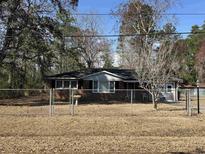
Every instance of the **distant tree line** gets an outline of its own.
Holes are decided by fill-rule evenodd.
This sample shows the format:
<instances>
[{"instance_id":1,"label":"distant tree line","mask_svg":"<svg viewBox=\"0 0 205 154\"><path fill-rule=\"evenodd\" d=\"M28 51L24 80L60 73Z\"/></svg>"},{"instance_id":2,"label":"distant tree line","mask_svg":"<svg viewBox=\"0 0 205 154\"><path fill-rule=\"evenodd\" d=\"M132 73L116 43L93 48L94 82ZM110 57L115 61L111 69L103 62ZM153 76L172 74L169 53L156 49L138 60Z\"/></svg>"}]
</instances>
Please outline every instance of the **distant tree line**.
<instances>
[{"instance_id":1,"label":"distant tree line","mask_svg":"<svg viewBox=\"0 0 205 154\"><path fill-rule=\"evenodd\" d=\"M188 84L196 84L197 79L198 80L202 83L204 83L205 81L205 35L205 24L201 25L202 26L196 25L192 26L192 31L191 29L192 34L191 34L186 38L182 38L178 40L175 46L175 50L177 51L178 55L181 59L180 64L180 69L178 73L179 76Z\"/></svg>"}]
</instances>

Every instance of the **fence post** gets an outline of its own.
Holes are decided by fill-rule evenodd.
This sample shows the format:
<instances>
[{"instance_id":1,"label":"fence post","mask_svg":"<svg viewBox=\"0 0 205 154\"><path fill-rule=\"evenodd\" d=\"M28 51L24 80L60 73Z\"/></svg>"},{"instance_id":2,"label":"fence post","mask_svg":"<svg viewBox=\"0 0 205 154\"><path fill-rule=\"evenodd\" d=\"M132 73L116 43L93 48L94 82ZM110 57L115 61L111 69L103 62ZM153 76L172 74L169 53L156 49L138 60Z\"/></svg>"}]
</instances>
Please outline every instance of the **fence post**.
<instances>
[{"instance_id":1,"label":"fence post","mask_svg":"<svg viewBox=\"0 0 205 154\"><path fill-rule=\"evenodd\" d=\"M191 99L190 90L188 90L188 115L191 116L192 116L192 110Z\"/></svg>"},{"instance_id":2,"label":"fence post","mask_svg":"<svg viewBox=\"0 0 205 154\"><path fill-rule=\"evenodd\" d=\"M189 116L189 94L187 89L187 113Z\"/></svg>"},{"instance_id":3,"label":"fence post","mask_svg":"<svg viewBox=\"0 0 205 154\"><path fill-rule=\"evenodd\" d=\"M72 97L71 99L72 95L71 92L72 92L70 88L69 89L69 103L71 104L72 99L71 101Z\"/></svg>"},{"instance_id":4,"label":"fence post","mask_svg":"<svg viewBox=\"0 0 205 154\"><path fill-rule=\"evenodd\" d=\"M70 89L70 114L72 114L72 89Z\"/></svg>"},{"instance_id":5,"label":"fence post","mask_svg":"<svg viewBox=\"0 0 205 154\"><path fill-rule=\"evenodd\" d=\"M131 88L131 105L133 102L133 90Z\"/></svg>"},{"instance_id":6,"label":"fence post","mask_svg":"<svg viewBox=\"0 0 205 154\"><path fill-rule=\"evenodd\" d=\"M54 114L54 109L55 97L55 92L53 88L52 91L52 114Z\"/></svg>"},{"instance_id":7,"label":"fence post","mask_svg":"<svg viewBox=\"0 0 205 154\"><path fill-rule=\"evenodd\" d=\"M188 90L186 88L185 93L185 104L186 102L185 106L186 104L185 109L188 110Z\"/></svg>"},{"instance_id":8,"label":"fence post","mask_svg":"<svg viewBox=\"0 0 205 154\"><path fill-rule=\"evenodd\" d=\"M131 106L130 104L131 109L131 113L133 116L133 90L131 88Z\"/></svg>"},{"instance_id":9,"label":"fence post","mask_svg":"<svg viewBox=\"0 0 205 154\"><path fill-rule=\"evenodd\" d=\"M199 97L199 86L197 84L197 108L198 114L200 114L200 110Z\"/></svg>"},{"instance_id":10,"label":"fence post","mask_svg":"<svg viewBox=\"0 0 205 154\"><path fill-rule=\"evenodd\" d=\"M49 89L49 115L52 116L52 89Z\"/></svg>"},{"instance_id":11,"label":"fence post","mask_svg":"<svg viewBox=\"0 0 205 154\"><path fill-rule=\"evenodd\" d=\"M73 89L71 89L71 114L73 117L74 113L74 102L73 93Z\"/></svg>"},{"instance_id":12,"label":"fence post","mask_svg":"<svg viewBox=\"0 0 205 154\"><path fill-rule=\"evenodd\" d=\"M189 108L190 112L190 116L192 116L192 107L191 94L189 89L189 106L190 104Z\"/></svg>"}]
</instances>

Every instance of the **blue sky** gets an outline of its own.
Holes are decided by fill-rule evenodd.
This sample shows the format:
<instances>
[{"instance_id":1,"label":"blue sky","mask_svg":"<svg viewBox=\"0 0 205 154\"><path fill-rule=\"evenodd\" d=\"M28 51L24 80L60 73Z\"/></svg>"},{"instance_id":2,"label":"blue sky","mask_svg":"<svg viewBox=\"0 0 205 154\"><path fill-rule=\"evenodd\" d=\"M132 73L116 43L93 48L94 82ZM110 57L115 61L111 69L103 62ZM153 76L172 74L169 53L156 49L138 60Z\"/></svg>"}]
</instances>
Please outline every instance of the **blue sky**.
<instances>
[{"instance_id":1,"label":"blue sky","mask_svg":"<svg viewBox=\"0 0 205 154\"><path fill-rule=\"evenodd\" d=\"M120 3L126 1L124 0L79 0L78 12L83 13L89 12L104 13L111 13L111 10L114 10ZM114 32L113 31L114 27L116 24L114 17L110 16L98 16L101 18L104 31L105 34L116 33Z\"/></svg>"},{"instance_id":2,"label":"blue sky","mask_svg":"<svg viewBox=\"0 0 205 154\"><path fill-rule=\"evenodd\" d=\"M204 9L205 4L205 0L180 0L180 4L177 6L171 9L170 12L175 13L205 13L205 7ZM205 15L201 16L177 16L178 24L176 26L178 31L190 31L192 26L198 24L196 25L201 25L203 24L205 19Z\"/></svg>"},{"instance_id":3,"label":"blue sky","mask_svg":"<svg viewBox=\"0 0 205 154\"><path fill-rule=\"evenodd\" d=\"M120 3L125 1L127 0L80 0L79 3L78 12L87 12L94 11L100 13L110 13L110 11L114 9ZM171 10L168 11L171 13L205 13L205 0L179 0L179 1L178 5L174 6ZM190 31L192 26L192 25L196 24L201 25L205 19L205 16L177 16L177 23L176 28L177 26L177 31ZM102 16L104 32L106 34L115 33L113 30L114 24L116 27L115 19L112 17L106 16Z\"/></svg>"},{"instance_id":4,"label":"blue sky","mask_svg":"<svg viewBox=\"0 0 205 154\"><path fill-rule=\"evenodd\" d=\"M78 12L82 13L91 12L89 11L100 13L109 13L117 7L121 2L125 2L127 0L79 0L79 3ZM179 3L171 9L167 11L170 13L205 13L205 0L177 0L180 2ZM205 16L176 16L176 27L178 32L186 32L191 31L191 27L194 25L200 25L204 24ZM116 29L113 31L117 24L119 26L116 22L115 18L108 16L101 16L103 22L102 23L102 27L104 31L104 34L117 34ZM111 39L114 41L112 46L113 48L113 53L114 65L118 66L118 56L116 52L117 42L117 38L113 38L115 39ZM187 35L182 36L186 38Z\"/></svg>"}]
</instances>

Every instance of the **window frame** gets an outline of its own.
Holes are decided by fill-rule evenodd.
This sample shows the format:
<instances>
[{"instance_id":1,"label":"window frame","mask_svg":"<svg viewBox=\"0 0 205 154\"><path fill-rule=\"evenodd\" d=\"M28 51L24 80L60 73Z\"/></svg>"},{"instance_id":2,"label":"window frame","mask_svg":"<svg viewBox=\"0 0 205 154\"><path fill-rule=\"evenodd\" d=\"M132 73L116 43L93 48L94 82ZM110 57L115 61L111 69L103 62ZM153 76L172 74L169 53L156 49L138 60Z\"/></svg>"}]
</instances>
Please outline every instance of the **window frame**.
<instances>
[{"instance_id":1,"label":"window frame","mask_svg":"<svg viewBox=\"0 0 205 154\"><path fill-rule=\"evenodd\" d=\"M93 80L92 83L92 92L95 93L99 93L99 80ZM94 83L97 82L97 89L93 88L95 87Z\"/></svg>"},{"instance_id":2,"label":"window frame","mask_svg":"<svg viewBox=\"0 0 205 154\"><path fill-rule=\"evenodd\" d=\"M100 88L100 81L98 80L92 80L92 92L95 93L115 93L115 81L105 81L108 83L108 87L107 91L101 91ZM97 82L97 89L94 89L95 85L94 87L94 82ZM111 82L113 82L113 86L114 86L112 90L111 92L111 86L110 88Z\"/></svg>"},{"instance_id":3,"label":"window frame","mask_svg":"<svg viewBox=\"0 0 205 154\"><path fill-rule=\"evenodd\" d=\"M173 86L169 85L167 87L167 92L170 93L172 92L172 87Z\"/></svg>"},{"instance_id":4,"label":"window frame","mask_svg":"<svg viewBox=\"0 0 205 154\"><path fill-rule=\"evenodd\" d=\"M109 81L109 93L115 93L115 81ZM110 83L113 82L113 91L111 91Z\"/></svg>"},{"instance_id":5,"label":"window frame","mask_svg":"<svg viewBox=\"0 0 205 154\"><path fill-rule=\"evenodd\" d=\"M78 89L78 80L58 80L60 79L56 80L55 81L55 89ZM76 82L76 87L72 88L71 87L71 82L74 81ZM57 87L57 82L60 81L62 82L62 86L61 87ZM69 82L69 87L65 87L65 86L64 82L66 82L64 81Z\"/></svg>"},{"instance_id":6,"label":"window frame","mask_svg":"<svg viewBox=\"0 0 205 154\"><path fill-rule=\"evenodd\" d=\"M63 83L63 89L70 89L71 85L70 86L71 82L68 80L64 80ZM69 87L65 87L65 82L68 82L69 83Z\"/></svg>"},{"instance_id":7,"label":"window frame","mask_svg":"<svg viewBox=\"0 0 205 154\"><path fill-rule=\"evenodd\" d=\"M173 86L174 88L173 84L166 84L166 93L172 93L173 91Z\"/></svg>"},{"instance_id":8,"label":"window frame","mask_svg":"<svg viewBox=\"0 0 205 154\"><path fill-rule=\"evenodd\" d=\"M63 89L64 85L64 82L61 80L55 80L55 89ZM61 87L57 87L57 82L61 82L62 87L61 85Z\"/></svg>"},{"instance_id":9,"label":"window frame","mask_svg":"<svg viewBox=\"0 0 205 154\"><path fill-rule=\"evenodd\" d=\"M70 80L70 88L72 89L77 89L78 87L78 81L76 80ZM76 82L76 87L74 87L72 88L72 82Z\"/></svg>"}]
</instances>

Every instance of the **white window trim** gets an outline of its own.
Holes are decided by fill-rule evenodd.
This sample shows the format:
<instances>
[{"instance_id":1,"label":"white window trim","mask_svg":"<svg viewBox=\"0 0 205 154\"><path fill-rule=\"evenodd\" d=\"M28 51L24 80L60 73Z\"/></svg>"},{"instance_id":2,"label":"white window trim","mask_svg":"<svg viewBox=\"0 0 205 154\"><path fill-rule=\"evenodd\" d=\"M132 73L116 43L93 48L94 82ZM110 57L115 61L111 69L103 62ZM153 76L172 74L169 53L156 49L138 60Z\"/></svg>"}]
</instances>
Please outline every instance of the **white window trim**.
<instances>
[{"instance_id":1,"label":"white window trim","mask_svg":"<svg viewBox=\"0 0 205 154\"><path fill-rule=\"evenodd\" d=\"M94 93L115 93L115 81L107 81L108 83L108 91L106 92L100 92L100 81L99 80L92 80L92 92ZM111 92L110 86L110 82L114 82L114 87L113 92ZM94 91L97 89L94 89L94 82L97 81L98 84L97 91Z\"/></svg>"},{"instance_id":2,"label":"white window trim","mask_svg":"<svg viewBox=\"0 0 205 154\"><path fill-rule=\"evenodd\" d=\"M55 80L55 89L74 89L78 89L78 80ZM76 81L77 83L76 82L76 87L75 88L71 88L71 83L72 81ZM64 83L65 81L69 81L69 87L64 88L66 87L64 87ZM57 88L57 81L61 81L62 83L62 87L59 87Z\"/></svg>"},{"instance_id":3,"label":"white window trim","mask_svg":"<svg viewBox=\"0 0 205 154\"><path fill-rule=\"evenodd\" d=\"M92 83L92 92L95 93L99 93L99 80L93 80ZM97 81L97 86L98 84L97 89L94 89L94 82ZM97 91L96 92L96 90L97 90Z\"/></svg>"},{"instance_id":4,"label":"white window trim","mask_svg":"<svg viewBox=\"0 0 205 154\"><path fill-rule=\"evenodd\" d=\"M115 81L109 81L109 93L115 93ZM113 92L111 92L110 83L110 82L114 82L114 87Z\"/></svg>"}]
</instances>

